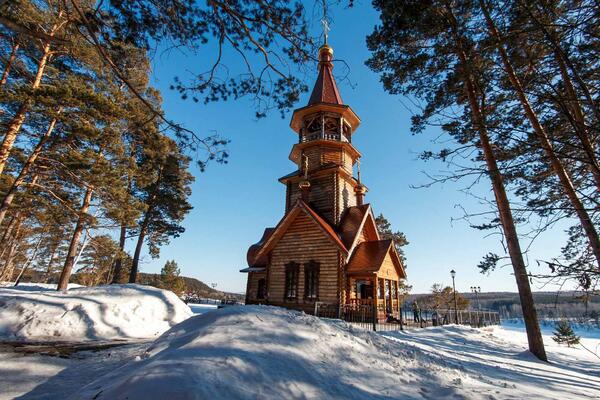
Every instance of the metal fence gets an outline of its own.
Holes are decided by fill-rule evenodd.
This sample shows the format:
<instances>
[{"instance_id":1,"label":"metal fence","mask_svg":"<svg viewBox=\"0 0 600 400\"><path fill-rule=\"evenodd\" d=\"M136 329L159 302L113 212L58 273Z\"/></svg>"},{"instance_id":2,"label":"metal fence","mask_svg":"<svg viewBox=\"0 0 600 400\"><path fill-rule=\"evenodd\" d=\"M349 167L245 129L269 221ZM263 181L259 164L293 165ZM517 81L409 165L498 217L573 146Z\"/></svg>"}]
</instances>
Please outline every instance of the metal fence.
<instances>
[{"instance_id":1,"label":"metal fence","mask_svg":"<svg viewBox=\"0 0 600 400\"><path fill-rule=\"evenodd\" d=\"M356 327L373 331L391 331L415 328L421 328L451 324L467 325L473 327L481 327L500 324L500 318L499 313L486 310L451 310L420 310L416 313L409 308L403 308L398 315L388 315L382 308L371 305L341 305L316 302L314 312L315 316L323 318L341 319Z\"/></svg>"},{"instance_id":2,"label":"metal fence","mask_svg":"<svg viewBox=\"0 0 600 400\"><path fill-rule=\"evenodd\" d=\"M473 327L481 327L500 324L500 316L498 312L486 310L460 310L456 311L451 309L441 310L419 310L416 314L411 308L404 308L402 311L402 317L404 324L408 327L416 327L441 326L451 324L467 325Z\"/></svg>"},{"instance_id":3,"label":"metal fence","mask_svg":"<svg viewBox=\"0 0 600 400\"><path fill-rule=\"evenodd\" d=\"M394 331L403 329L402 321L398 319L382 319L382 311L371 305L342 305L317 302L315 305L315 316L323 318L341 319L349 323L355 327L367 330L376 331Z\"/></svg>"}]
</instances>

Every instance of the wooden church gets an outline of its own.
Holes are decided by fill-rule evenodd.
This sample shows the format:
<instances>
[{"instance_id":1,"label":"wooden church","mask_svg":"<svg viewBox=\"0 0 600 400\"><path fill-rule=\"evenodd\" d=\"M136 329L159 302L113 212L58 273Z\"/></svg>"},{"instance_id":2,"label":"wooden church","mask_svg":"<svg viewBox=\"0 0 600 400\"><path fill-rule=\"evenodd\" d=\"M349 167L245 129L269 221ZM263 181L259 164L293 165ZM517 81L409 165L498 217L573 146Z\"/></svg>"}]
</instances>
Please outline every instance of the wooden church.
<instances>
[{"instance_id":1,"label":"wooden church","mask_svg":"<svg viewBox=\"0 0 600 400\"><path fill-rule=\"evenodd\" d=\"M377 304L381 318L389 315L398 316L400 305L398 288L401 280L406 278L404 266L391 240L382 240L378 231L371 205L363 203L367 188L360 180L359 160L362 154L352 145L352 137L361 121L350 106L343 103L332 73L333 49L325 43L319 50L318 77L307 106L294 111L290 126L298 136L298 142L293 146L289 158L297 165L297 170L278 179L286 187L285 214L274 228L266 228L259 242L249 247L247 255L248 267L240 271L248 274L245 304L267 304L313 312L316 301L331 304ZM353 166L357 164L357 177L353 177Z\"/></svg>"}]
</instances>

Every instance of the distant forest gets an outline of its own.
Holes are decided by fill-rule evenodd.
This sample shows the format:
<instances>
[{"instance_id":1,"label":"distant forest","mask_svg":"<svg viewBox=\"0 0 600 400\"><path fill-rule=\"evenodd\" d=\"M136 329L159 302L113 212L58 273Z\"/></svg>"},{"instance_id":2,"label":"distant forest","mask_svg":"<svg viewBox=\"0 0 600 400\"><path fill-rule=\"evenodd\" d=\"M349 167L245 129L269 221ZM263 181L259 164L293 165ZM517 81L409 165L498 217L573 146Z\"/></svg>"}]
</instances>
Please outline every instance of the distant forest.
<instances>
[{"instance_id":1,"label":"distant forest","mask_svg":"<svg viewBox=\"0 0 600 400\"><path fill-rule=\"evenodd\" d=\"M573 317L580 317L586 314L590 316L593 312L600 313L600 299L596 296L589 295L586 308L585 296L579 291L568 291L558 292L543 291L541 292L533 292L534 301L540 318ZM472 293L460 293L461 296L469 300L471 309L482 309L496 311L500 313L503 318L523 317L518 293L514 292L487 292L476 295ZM406 304L410 305L416 299L424 298L428 294L410 294L406 300Z\"/></svg>"}]
</instances>

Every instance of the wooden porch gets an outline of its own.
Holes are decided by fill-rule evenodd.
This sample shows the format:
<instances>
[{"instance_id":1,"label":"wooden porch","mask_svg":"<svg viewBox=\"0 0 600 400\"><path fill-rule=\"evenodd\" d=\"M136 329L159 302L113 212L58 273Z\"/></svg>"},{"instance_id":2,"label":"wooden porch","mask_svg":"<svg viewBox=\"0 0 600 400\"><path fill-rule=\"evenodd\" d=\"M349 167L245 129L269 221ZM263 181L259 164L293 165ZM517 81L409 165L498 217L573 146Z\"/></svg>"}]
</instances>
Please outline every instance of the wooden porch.
<instances>
[{"instance_id":1,"label":"wooden porch","mask_svg":"<svg viewBox=\"0 0 600 400\"><path fill-rule=\"evenodd\" d=\"M389 317L400 319L401 302L399 292L400 283L399 280L389 279L385 277L379 277L378 273L371 275L354 275L348 277L346 288L346 304L352 306L352 305L361 306L367 305L376 306L379 320L385 320Z\"/></svg>"}]
</instances>

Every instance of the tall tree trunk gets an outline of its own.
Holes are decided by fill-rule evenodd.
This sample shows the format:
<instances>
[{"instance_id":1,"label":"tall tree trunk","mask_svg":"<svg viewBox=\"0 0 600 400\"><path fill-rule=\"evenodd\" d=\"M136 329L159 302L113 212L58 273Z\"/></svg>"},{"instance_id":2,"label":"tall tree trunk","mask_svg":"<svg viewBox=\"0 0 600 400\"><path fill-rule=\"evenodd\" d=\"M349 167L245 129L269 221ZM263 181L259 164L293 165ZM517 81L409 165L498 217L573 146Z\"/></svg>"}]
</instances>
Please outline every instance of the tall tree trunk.
<instances>
[{"instance_id":1,"label":"tall tree trunk","mask_svg":"<svg viewBox=\"0 0 600 400\"><path fill-rule=\"evenodd\" d=\"M140 227L140 234L137 242L130 272L129 283L136 283L139 263L140 254L150 221L150 216L156 203L158 189L162 181L163 165L159 167L158 175L151 195L147 203L148 207L145 213L143 221Z\"/></svg>"},{"instance_id":2,"label":"tall tree trunk","mask_svg":"<svg viewBox=\"0 0 600 400\"><path fill-rule=\"evenodd\" d=\"M8 280L12 280L12 278L14 267L14 259L16 255L19 244L22 219L19 219L14 231L15 233L12 239L9 243L8 248L8 255L4 258L5 262L2 270L0 273L0 281Z\"/></svg>"},{"instance_id":3,"label":"tall tree trunk","mask_svg":"<svg viewBox=\"0 0 600 400\"><path fill-rule=\"evenodd\" d=\"M56 253L58 247L58 243L56 246L53 246L50 255L44 279L45 282L48 283L51 275Z\"/></svg>"},{"instance_id":4,"label":"tall tree trunk","mask_svg":"<svg viewBox=\"0 0 600 400\"><path fill-rule=\"evenodd\" d=\"M0 86L4 86L6 83L8 79L9 74L13 64L16 58L17 52L19 48L19 43L15 41L15 42L12 47L10 56L9 57L5 65L5 68L3 72L2 76L0 80Z\"/></svg>"},{"instance_id":5,"label":"tall tree trunk","mask_svg":"<svg viewBox=\"0 0 600 400\"><path fill-rule=\"evenodd\" d=\"M0 204L0 223L1 225L16 193L18 187L22 185L31 169L35 163L45 144L52 133L55 127L57 120L55 117L51 122L43 136L41 137L33 151L24 164L19 174L8 189L5 194Z\"/></svg>"},{"instance_id":6,"label":"tall tree trunk","mask_svg":"<svg viewBox=\"0 0 600 400\"><path fill-rule=\"evenodd\" d=\"M0 243L3 246L0 252L0 260L3 260L6 252L10 247L11 242L10 238L17 235L24 217L20 211L17 211L11 221L8 225L2 236L2 239ZM13 232L17 232L14 235Z\"/></svg>"},{"instance_id":7,"label":"tall tree trunk","mask_svg":"<svg viewBox=\"0 0 600 400\"><path fill-rule=\"evenodd\" d=\"M26 100L19 108L8 125L4 138L0 147L0 175L2 174L11 151L18 134L25 120L26 114L29 109L31 104L29 100ZM51 46L50 42L46 42L42 49L42 54L37 66L37 71L34 79L32 83L32 89L35 90L40 86L51 52ZM54 25L48 35L53 37L59 29L67 22L63 21ZM63 14L61 13L59 17Z\"/></svg>"},{"instance_id":8,"label":"tall tree trunk","mask_svg":"<svg viewBox=\"0 0 600 400\"><path fill-rule=\"evenodd\" d=\"M114 271L111 283L115 284L120 283L120 279L122 272L122 263L125 245L126 239L126 227L123 223L120 228L119 245L119 253L116 258L114 264Z\"/></svg>"},{"instance_id":9,"label":"tall tree trunk","mask_svg":"<svg viewBox=\"0 0 600 400\"><path fill-rule=\"evenodd\" d=\"M519 239L507 194L505 188L502 175L498 167L497 162L489 137L482 107L479 106L472 72L469 61L464 49L463 41L459 34L457 23L449 3L446 3L446 8L449 14L453 30L453 36L456 43L458 57L464 70L465 89L472 115L473 124L478 130L480 142L492 186L501 223L517 285L527 334L529 351L541 360L547 361L547 358L539 325L537 314L525 264L520 246Z\"/></svg>"},{"instance_id":10,"label":"tall tree trunk","mask_svg":"<svg viewBox=\"0 0 600 400\"><path fill-rule=\"evenodd\" d=\"M505 71L517 95L526 115L534 130L542 148L550 162L551 167L559 179L564 192L574 209L586 234L591 249L596 259L599 269L600 267L600 239L593 223L581 200L579 199L570 176L555 152L548 136L531 105L522 85L513 68L503 44L503 40L490 15L484 0L479 0L480 5L486 20L490 34L495 41L496 46L500 54Z\"/></svg>"},{"instance_id":11,"label":"tall tree trunk","mask_svg":"<svg viewBox=\"0 0 600 400\"><path fill-rule=\"evenodd\" d=\"M16 279L15 282L14 286L18 286L22 277L25 272L29 267L35 258L36 256L42 241L44 233L42 233L35 247L33 252L21 269L21 270Z\"/></svg>"},{"instance_id":12,"label":"tall tree trunk","mask_svg":"<svg viewBox=\"0 0 600 400\"><path fill-rule=\"evenodd\" d=\"M147 220L145 217L144 223L141 228L138 238L133 259L132 262L129 280L129 283L136 283L138 271L139 261L144 240L146 235L147 225Z\"/></svg>"},{"instance_id":13,"label":"tall tree trunk","mask_svg":"<svg viewBox=\"0 0 600 400\"><path fill-rule=\"evenodd\" d=\"M121 223L119 241L119 253L115 259L114 264L114 270L112 278L111 283L114 284L120 283L120 280L122 272L122 267L124 251L126 242L127 227L124 219ZM128 174L127 183L128 190L128 194L131 195L132 193L133 180L130 173ZM133 158L131 155L129 159Z\"/></svg>"},{"instance_id":14,"label":"tall tree trunk","mask_svg":"<svg viewBox=\"0 0 600 400\"><path fill-rule=\"evenodd\" d=\"M0 259L1 261L6 245L7 241L11 234L13 229L17 222L18 216L18 212L17 215L13 216L10 221L5 228L3 232L2 237L0 241L0 246L2 250L0 252Z\"/></svg>"},{"instance_id":15,"label":"tall tree trunk","mask_svg":"<svg viewBox=\"0 0 600 400\"><path fill-rule=\"evenodd\" d=\"M69 280L72 273L73 266L77 255L77 249L81 235L83 231L92 197L93 193L93 187L88 186L79 212L79 216L72 236L67 254L59 280L57 290L66 290L68 287Z\"/></svg>"}]
</instances>

